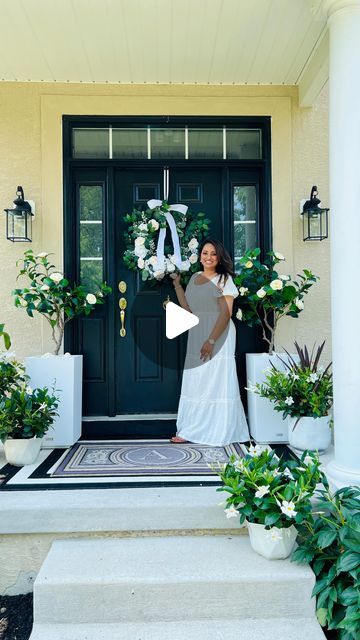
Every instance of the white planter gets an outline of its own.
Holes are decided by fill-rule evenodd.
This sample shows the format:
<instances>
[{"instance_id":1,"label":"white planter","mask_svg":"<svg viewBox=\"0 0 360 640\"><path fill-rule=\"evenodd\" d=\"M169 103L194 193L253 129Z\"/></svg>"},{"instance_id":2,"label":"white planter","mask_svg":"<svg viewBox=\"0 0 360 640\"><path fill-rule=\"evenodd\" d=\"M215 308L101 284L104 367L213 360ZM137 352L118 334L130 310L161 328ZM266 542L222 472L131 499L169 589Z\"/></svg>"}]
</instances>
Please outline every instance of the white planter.
<instances>
[{"instance_id":1,"label":"white planter","mask_svg":"<svg viewBox=\"0 0 360 640\"><path fill-rule=\"evenodd\" d=\"M15 466L19 467L31 464L35 462L39 454L43 438L34 437L29 439L16 439L8 438L4 444L4 451L7 462Z\"/></svg>"},{"instance_id":2,"label":"white planter","mask_svg":"<svg viewBox=\"0 0 360 640\"><path fill-rule=\"evenodd\" d=\"M297 424L293 431L293 428L297 418L288 417L289 445L295 449L302 451L309 450L323 452L330 446L331 440L330 415L318 418L308 417L302 417Z\"/></svg>"},{"instance_id":3,"label":"white planter","mask_svg":"<svg viewBox=\"0 0 360 640\"><path fill-rule=\"evenodd\" d=\"M271 529L266 530L264 524L251 523L247 522L248 531L251 545L254 551L260 555L270 560L287 558L290 554L294 546L297 535L297 530L293 524L288 528L271 527Z\"/></svg>"},{"instance_id":4,"label":"white planter","mask_svg":"<svg viewBox=\"0 0 360 640\"><path fill-rule=\"evenodd\" d=\"M288 430L287 421L283 420L282 413L275 411L273 402L250 391L247 391L248 413L248 418L250 434L256 442L263 443L288 443ZM284 370L285 367L277 356L278 355L287 362L288 357L286 353L282 353L269 355L268 353L248 353L246 357L247 387L251 387L252 384L265 382L266 371L270 366L270 361L280 370ZM295 361L299 361L297 354L291 354Z\"/></svg>"},{"instance_id":5,"label":"white planter","mask_svg":"<svg viewBox=\"0 0 360 640\"><path fill-rule=\"evenodd\" d=\"M43 448L66 447L73 445L81 436L82 408L82 371L83 359L82 355L66 355L56 356L51 354L40 357L29 357L25 359L26 372L30 377L30 386L34 388L47 386L51 391L53 385L60 400L58 410L59 416L55 418L54 422L45 435L43 441Z\"/></svg>"}]
</instances>

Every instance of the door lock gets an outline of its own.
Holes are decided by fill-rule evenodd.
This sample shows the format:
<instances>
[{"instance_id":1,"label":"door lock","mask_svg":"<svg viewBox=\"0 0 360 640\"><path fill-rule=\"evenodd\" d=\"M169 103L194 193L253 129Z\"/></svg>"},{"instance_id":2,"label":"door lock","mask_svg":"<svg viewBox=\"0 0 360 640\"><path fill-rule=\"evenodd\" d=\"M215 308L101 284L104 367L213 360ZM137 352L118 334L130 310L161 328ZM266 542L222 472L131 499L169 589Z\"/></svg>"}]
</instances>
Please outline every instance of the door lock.
<instances>
[{"instance_id":1,"label":"door lock","mask_svg":"<svg viewBox=\"0 0 360 640\"><path fill-rule=\"evenodd\" d=\"M127 302L125 298L124 299L123 297L119 299L120 317L121 327L119 332L121 337L125 337L126 336L125 321L125 310L127 306ZM120 289L120 284L119 287Z\"/></svg>"}]
</instances>

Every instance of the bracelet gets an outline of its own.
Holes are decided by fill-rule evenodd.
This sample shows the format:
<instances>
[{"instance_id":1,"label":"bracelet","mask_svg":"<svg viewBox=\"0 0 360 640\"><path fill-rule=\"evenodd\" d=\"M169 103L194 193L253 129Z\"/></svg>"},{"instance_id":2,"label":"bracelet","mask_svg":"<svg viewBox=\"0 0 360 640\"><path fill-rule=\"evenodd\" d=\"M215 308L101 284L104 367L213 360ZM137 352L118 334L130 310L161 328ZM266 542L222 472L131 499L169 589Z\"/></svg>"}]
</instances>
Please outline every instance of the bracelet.
<instances>
[{"instance_id":1,"label":"bracelet","mask_svg":"<svg viewBox=\"0 0 360 640\"><path fill-rule=\"evenodd\" d=\"M175 291L177 289L182 289L182 286L180 285L176 285L178 286L174 286Z\"/></svg>"}]
</instances>

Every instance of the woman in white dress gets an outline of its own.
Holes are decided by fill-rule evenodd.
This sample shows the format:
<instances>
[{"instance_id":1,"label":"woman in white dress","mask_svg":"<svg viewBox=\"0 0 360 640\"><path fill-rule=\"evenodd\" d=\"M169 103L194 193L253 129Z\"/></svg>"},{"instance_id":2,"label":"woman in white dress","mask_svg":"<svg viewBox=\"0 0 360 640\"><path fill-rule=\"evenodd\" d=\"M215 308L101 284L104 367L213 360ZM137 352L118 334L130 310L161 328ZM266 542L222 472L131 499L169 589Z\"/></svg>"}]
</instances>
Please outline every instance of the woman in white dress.
<instances>
[{"instance_id":1,"label":"woman in white dress","mask_svg":"<svg viewBox=\"0 0 360 640\"><path fill-rule=\"evenodd\" d=\"M236 330L231 318L234 298L240 295L233 281L232 261L222 244L216 240L207 239L199 249L202 271L192 275L185 292L181 284L179 275L172 277L179 304L199 317L199 324L189 331L187 348L177 420L177 435L170 439L172 443L181 443L189 441L194 443L221 446L236 442L244 442L249 440L249 431L239 391L235 359Z\"/></svg>"}]
</instances>

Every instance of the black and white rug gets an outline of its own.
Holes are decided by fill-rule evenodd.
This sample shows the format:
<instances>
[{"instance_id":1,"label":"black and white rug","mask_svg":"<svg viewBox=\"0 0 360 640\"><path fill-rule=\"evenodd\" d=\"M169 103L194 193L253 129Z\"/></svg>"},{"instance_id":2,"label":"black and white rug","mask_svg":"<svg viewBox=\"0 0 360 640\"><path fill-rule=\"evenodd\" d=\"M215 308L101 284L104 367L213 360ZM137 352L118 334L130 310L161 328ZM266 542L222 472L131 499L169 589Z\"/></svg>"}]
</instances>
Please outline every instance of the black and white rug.
<instances>
[{"instance_id":1,"label":"black and white rug","mask_svg":"<svg viewBox=\"0 0 360 640\"><path fill-rule=\"evenodd\" d=\"M212 476L217 475L213 468L217 463L226 463L232 454L238 457L243 455L240 444L233 444L226 446L212 446L188 443L178 444L173 444L163 440L139 441L127 441L123 442L119 441L80 441L68 450L51 470L50 475L54 478L94 477L175 476Z\"/></svg>"}]
</instances>

